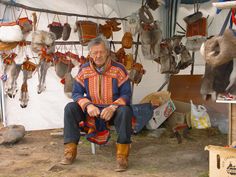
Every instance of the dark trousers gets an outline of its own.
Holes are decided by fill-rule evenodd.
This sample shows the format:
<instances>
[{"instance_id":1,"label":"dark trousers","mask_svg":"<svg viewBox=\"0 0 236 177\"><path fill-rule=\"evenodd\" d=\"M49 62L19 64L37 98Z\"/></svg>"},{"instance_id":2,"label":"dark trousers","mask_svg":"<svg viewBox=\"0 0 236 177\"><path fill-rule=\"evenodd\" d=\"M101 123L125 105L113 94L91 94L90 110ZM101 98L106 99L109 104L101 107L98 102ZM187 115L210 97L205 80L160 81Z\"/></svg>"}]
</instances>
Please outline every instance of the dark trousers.
<instances>
[{"instance_id":1,"label":"dark trousers","mask_svg":"<svg viewBox=\"0 0 236 177\"><path fill-rule=\"evenodd\" d=\"M70 102L65 106L64 113L64 143L78 143L80 139L80 135L79 122L85 120L86 116L79 105L75 102ZM122 144L130 144L131 142L132 123L131 125L132 118L132 111L130 107L128 106L119 106L116 111L111 121L113 121L117 134L118 134L117 143Z\"/></svg>"}]
</instances>

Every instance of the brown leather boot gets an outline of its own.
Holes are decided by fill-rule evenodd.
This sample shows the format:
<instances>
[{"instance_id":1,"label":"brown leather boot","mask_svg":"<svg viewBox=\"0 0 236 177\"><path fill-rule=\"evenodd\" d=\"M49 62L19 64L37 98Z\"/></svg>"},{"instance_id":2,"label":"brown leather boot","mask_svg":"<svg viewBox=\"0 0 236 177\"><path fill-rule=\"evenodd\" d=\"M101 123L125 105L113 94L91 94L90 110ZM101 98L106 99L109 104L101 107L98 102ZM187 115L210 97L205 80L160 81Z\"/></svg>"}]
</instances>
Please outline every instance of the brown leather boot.
<instances>
[{"instance_id":1,"label":"brown leather boot","mask_svg":"<svg viewBox=\"0 0 236 177\"><path fill-rule=\"evenodd\" d=\"M115 171L117 172L121 172L125 171L128 167L128 159L130 147L130 144L118 144L116 145L117 151L117 165Z\"/></svg>"},{"instance_id":2,"label":"brown leather boot","mask_svg":"<svg viewBox=\"0 0 236 177\"><path fill-rule=\"evenodd\" d=\"M77 153L77 144L75 143L67 143L69 144L65 144L64 149L64 157L60 162L60 164L65 165L69 165L73 163L76 157Z\"/></svg>"}]
</instances>

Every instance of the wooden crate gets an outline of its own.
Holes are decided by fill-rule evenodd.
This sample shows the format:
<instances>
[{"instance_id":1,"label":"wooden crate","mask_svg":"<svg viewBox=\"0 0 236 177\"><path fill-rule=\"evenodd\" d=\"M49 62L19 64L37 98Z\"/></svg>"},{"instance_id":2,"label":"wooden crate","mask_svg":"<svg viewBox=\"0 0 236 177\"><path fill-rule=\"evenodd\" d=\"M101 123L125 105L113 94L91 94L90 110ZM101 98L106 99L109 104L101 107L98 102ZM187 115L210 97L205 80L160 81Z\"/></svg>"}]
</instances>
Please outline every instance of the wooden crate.
<instances>
[{"instance_id":1,"label":"wooden crate","mask_svg":"<svg viewBox=\"0 0 236 177\"><path fill-rule=\"evenodd\" d=\"M236 103L229 103L229 130L228 139L228 143L229 145L233 143L232 142L236 141Z\"/></svg>"}]
</instances>

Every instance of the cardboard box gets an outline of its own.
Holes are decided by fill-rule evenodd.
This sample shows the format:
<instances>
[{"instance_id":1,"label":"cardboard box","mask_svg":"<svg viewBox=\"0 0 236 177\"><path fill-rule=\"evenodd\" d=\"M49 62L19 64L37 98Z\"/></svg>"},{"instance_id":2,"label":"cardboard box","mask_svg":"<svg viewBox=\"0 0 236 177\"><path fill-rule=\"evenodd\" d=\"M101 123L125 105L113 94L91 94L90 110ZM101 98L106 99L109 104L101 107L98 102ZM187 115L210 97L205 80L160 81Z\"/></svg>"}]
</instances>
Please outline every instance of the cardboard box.
<instances>
[{"instance_id":1,"label":"cardboard box","mask_svg":"<svg viewBox=\"0 0 236 177\"><path fill-rule=\"evenodd\" d=\"M149 122L147 123L146 128L150 130L158 128L175 110L176 109L174 104L172 100L170 98L167 102L153 110L153 116Z\"/></svg>"},{"instance_id":2,"label":"cardboard box","mask_svg":"<svg viewBox=\"0 0 236 177\"><path fill-rule=\"evenodd\" d=\"M217 146L210 145L205 147L206 148L204 149L209 151L209 177L235 177L236 175L236 149L234 148L230 148Z\"/></svg>"}]
</instances>

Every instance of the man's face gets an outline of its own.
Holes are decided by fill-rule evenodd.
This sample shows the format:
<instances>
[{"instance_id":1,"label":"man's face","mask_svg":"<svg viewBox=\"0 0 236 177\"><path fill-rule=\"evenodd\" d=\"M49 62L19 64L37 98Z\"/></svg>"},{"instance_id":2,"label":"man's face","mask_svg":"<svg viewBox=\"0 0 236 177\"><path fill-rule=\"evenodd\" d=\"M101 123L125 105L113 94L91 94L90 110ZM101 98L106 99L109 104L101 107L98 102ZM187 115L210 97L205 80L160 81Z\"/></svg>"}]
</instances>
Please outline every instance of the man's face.
<instances>
[{"instance_id":1,"label":"man's face","mask_svg":"<svg viewBox=\"0 0 236 177\"><path fill-rule=\"evenodd\" d=\"M108 54L107 50L106 49L104 44L100 44L92 46L90 51L90 55L92 58L92 59L97 67L101 67L105 64Z\"/></svg>"}]
</instances>

